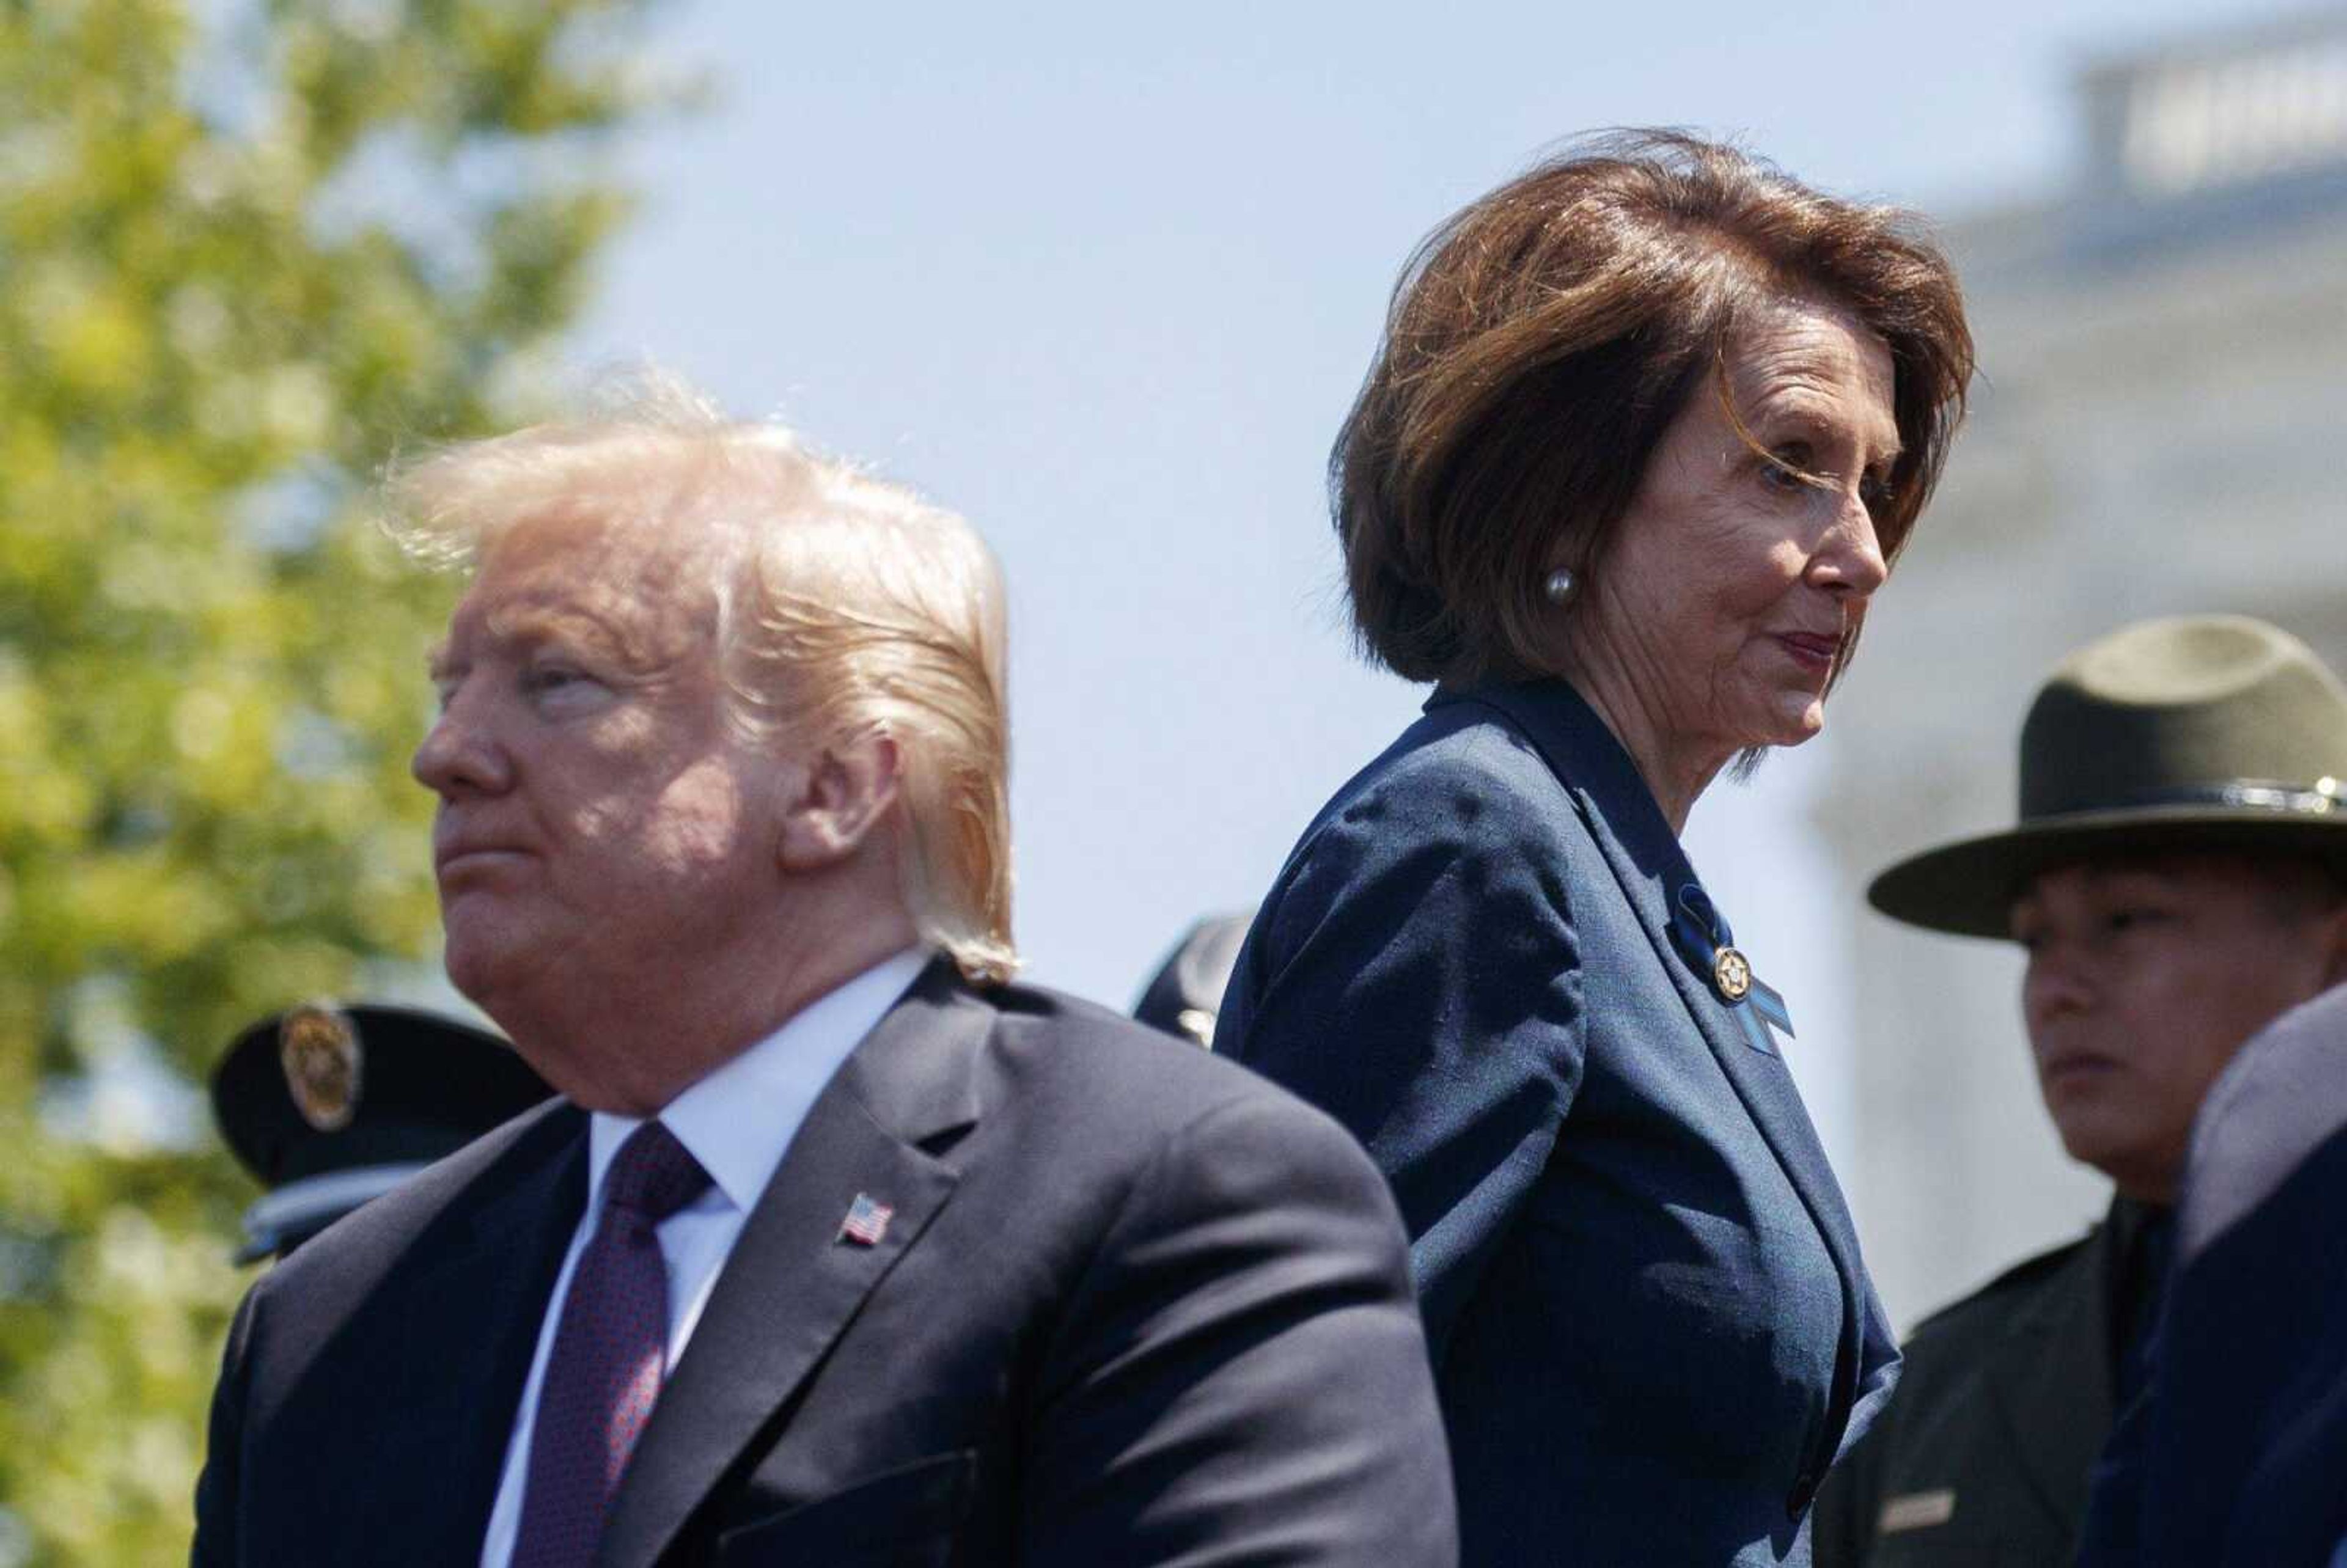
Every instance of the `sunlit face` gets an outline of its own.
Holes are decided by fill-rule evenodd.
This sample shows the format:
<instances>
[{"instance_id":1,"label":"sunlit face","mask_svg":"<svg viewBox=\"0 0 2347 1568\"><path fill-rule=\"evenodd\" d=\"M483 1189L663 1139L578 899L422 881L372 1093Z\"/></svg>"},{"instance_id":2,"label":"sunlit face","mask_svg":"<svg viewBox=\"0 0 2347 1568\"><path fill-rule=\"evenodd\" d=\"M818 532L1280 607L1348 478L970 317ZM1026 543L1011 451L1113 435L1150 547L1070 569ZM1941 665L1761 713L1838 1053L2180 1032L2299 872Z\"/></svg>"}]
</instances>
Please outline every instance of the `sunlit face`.
<instances>
[{"instance_id":1,"label":"sunlit face","mask_svg":"<svg viewBox=\"0 0 2347 1568\"><path fill-rule=\"evenodd\" d=\"M2028 952L2023 1006L2042 1092L2068 1153L2112 1176L2125 1194L2148 1201L2169 1202L2183 1165L2194 1116L2209 1086L2248 1038L2280 1012L2314 996L2335 977L2347 916L2313 884L2250 860L2195 855L2089 863L2046 872L2034 878L2014 906L2011 932Z\"/></svg>"},{"instance_id":2,"label":"sunlit face","mask_svg":"<svg viewBox=\"0 0 2347 1568\"><path fill-rule=\"evenodd\" d=\"M1579 667L1616 669L1641 712L1643 727L1669 753L1697 755L1710 767L1747 746L1797 744L1820 729L1826 686L1888 571L1874 518L1900 449L1889 347L1840 308L1798 301L1782 303L1732 343L1726 370L1734 416L1706 376L1659 442L1609 553L1567 624Z\"/></svg>"},{"instance_id":3,"label":"sunlit face","mask_svg":"<svg viewBox=\"0 0 2347 1568\"><path fill-rule=\"evenodd\" d=\"M496 540L453 618L447 644L433 661L442 712L414 757L414 774L440 797L433 841L451 979L494 1015L537 987L591 985L600 994L678 983L737 942L746 923L777 898L775 762L746 746L729 725L714 639L715 604L693 549L640 529L562 515L523 523Z\"/></svg>"}]
</instances>

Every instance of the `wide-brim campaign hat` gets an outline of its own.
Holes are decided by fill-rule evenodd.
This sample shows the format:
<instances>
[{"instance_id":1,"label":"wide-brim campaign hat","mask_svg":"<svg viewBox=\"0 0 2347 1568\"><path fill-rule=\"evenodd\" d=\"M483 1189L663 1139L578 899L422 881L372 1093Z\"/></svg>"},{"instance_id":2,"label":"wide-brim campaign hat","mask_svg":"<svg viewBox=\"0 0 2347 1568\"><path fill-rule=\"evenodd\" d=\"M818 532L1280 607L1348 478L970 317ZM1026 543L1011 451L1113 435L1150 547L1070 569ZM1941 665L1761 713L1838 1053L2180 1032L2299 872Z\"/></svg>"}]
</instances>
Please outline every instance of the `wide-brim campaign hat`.
<instances>
[{"instance_id":1,"label":"wide-brim campaign hat","mask_svg":"<svg viewBox=\"0 0 2347 1568\"><path fill-rule=\"evenodd\" d=\"M2199 615L2127 625L2070 655L2039 691L2022 729L2018 822L2013 827L1935 847L1894 865L1876 876L1866 895L1877 910L1910 924L1955 934L2005 937L2012 901L2032 876L2061 866L2120 855L2202 851L2301 857L2347 870L2347 688L2302 642L2278 628L2247 617Z\"/></svg>"}]
</instances>

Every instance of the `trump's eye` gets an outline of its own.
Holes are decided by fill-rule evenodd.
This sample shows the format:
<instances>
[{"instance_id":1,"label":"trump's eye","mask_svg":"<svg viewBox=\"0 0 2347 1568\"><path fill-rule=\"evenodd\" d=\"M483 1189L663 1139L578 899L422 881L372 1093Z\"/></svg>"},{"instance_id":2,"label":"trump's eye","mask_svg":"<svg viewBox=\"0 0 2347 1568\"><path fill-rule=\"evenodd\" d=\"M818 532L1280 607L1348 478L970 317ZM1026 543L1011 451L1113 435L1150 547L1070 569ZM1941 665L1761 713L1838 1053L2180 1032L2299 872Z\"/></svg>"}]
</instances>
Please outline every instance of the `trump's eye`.
<instances>
[{"instance_id":1,"label":"trump's eye","mask_svg":"<svg viewBox=\"0 0 2347 1568\"><path fill-rule=\"evenodd\" d=\"M602 682L576 664L559 660L528 665L522 676L523 691L532 698L541 700L558 698L600 689Z\"/></svg>"}]
</instances>

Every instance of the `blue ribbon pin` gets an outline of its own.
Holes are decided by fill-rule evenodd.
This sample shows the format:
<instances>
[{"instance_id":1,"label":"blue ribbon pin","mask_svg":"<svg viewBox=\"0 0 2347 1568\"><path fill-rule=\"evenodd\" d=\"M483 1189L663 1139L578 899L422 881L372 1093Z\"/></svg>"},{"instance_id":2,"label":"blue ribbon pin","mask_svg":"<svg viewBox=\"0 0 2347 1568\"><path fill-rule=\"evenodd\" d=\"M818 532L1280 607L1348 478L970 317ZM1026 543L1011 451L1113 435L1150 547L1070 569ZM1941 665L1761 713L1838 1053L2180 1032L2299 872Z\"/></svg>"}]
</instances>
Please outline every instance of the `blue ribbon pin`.
<instances>
[{"instance_id":1,"label":"blue ribbon pin","mask_svg":"<svg viewBox=\"0 0 2347 1568\"><path fill-rule=\"evenodd\" d=\"M1746 956L1735 947L1729 923L1698 884L1690 882L1678 889L1671 926L1675 940L1684 956L1737 1020L1749 1045L1766 1054L1778 1055L1768 1028L1772 1025L1791 1039L1795 1033L1783 996L1756 976Z\"/></svg>"}]
</instances>

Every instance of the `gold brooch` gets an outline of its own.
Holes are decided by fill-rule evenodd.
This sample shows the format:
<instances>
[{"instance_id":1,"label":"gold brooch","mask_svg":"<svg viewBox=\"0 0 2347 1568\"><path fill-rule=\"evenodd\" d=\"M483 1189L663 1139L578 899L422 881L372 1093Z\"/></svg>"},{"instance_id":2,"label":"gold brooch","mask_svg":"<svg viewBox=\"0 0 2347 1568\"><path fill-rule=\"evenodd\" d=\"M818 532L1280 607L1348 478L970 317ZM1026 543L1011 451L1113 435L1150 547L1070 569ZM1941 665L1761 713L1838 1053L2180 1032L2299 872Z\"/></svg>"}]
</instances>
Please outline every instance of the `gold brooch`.
<instances>
[{"instance_id":1,"label":"gold brooch","mask_svg":"<svg viewBox=\"0 0 2347 1568\"><path fill-rule=\"evenodd\" d=\"M1724 1000L1732 1005L1742 1001L1752 989L1754 979L1753 970L1749 961L1738 949L1730 945L1718 948L1714 957L1712 979L1716 989Z\"/></svg>"}]
</instances>

